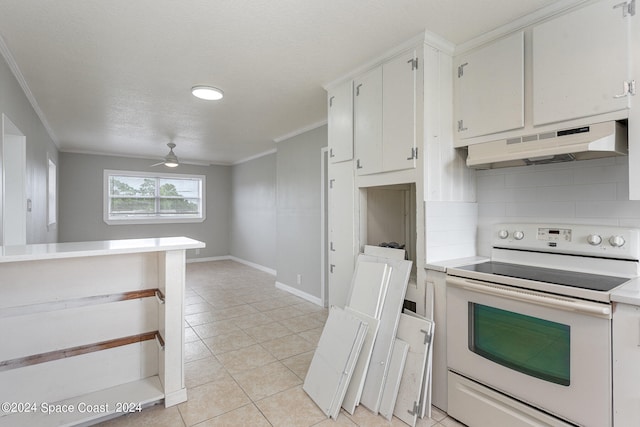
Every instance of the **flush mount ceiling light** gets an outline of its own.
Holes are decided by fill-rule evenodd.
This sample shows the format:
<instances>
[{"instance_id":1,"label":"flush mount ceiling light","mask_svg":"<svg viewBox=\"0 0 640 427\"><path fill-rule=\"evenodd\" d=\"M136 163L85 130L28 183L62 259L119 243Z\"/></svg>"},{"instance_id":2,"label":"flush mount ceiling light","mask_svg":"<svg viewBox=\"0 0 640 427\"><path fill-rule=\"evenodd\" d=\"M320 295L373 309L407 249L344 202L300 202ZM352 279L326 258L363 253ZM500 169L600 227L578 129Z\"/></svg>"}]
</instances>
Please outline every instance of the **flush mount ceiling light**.
<instances>
[{"instance_id":1,"label":"flush mount ceiling light","mask_svg":"<svg viewBox=\"0 0 640 427\"><path fill-rule=\"evenodd\" d=\"M191 91L194 96L201 99L208 100L219 100L223 98L223 91L217 88L210 86L199 85L192 87Z\"/></svg>"}]
</instances>

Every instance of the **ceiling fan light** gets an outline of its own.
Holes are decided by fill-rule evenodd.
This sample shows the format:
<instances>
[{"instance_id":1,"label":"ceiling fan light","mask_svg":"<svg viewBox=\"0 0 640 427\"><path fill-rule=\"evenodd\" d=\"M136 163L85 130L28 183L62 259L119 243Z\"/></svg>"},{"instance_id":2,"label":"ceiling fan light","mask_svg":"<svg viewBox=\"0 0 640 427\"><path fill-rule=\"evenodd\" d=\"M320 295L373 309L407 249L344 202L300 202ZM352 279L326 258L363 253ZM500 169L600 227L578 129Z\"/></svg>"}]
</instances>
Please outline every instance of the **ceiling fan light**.
<instances>
[{"instance_id":1,"label":"ceiling fan light","mask_svg":"<svg viewBox=\"0 0 640 427\"><path fill-rule=\"evenodd\" d=\"M211 86L204 86L200 85L198 86L194 86L191 90L193 95L198 98L206 100L218 100L222 99L224 95L222 90Z\"/></svg>"}]
</instances>

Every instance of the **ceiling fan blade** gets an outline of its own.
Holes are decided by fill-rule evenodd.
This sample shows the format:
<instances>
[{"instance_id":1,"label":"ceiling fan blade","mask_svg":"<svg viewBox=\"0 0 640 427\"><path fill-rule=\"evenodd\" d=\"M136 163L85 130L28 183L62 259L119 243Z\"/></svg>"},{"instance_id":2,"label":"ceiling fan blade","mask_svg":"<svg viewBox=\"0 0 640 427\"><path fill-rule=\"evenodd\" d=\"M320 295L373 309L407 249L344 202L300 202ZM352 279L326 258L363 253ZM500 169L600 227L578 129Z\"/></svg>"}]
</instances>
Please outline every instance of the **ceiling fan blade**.
<instances>
[{"instance_id":1,"label":"ceiling fan blade","mask_svg":"<svg viewBox=\"0 0 640 427\"><path fill-rule=\"evenodd\" d=\"M153 164L148 167L153 167L157 166L162 165L166 162L163 161L155 164Z\"/></svg>"}]
</instances>

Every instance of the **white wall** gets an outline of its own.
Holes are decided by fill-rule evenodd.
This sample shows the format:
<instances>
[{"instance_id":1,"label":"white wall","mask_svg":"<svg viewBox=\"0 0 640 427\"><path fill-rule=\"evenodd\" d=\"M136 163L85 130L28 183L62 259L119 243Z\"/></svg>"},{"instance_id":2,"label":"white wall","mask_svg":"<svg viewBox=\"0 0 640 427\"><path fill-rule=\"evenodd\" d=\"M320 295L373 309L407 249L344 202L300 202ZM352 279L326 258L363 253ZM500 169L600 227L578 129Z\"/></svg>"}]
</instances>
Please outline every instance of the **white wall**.
<instances>
[{"instance_id":1,"label":"white wall","mask_svg":"<svg viewBox=\"0 0 640 427\"><path fill-rule=\"evenodd\" d=\"M149 168L158 160L69 153L60 153L59 172L59 238L61 242L173 236L185 236L205 242L207 246L197 255L192 251L188 251L188 258L204 258L229 255L229 211L231 184L231 166L198 166L182 164L176 169L169 170L163 166ZM206 175L206 221L199 223L123 225L107 225L103 219L103 173L105 169L140 171L148 172L153 171L190 174Z\"/></svg>"},{"instance_id":2,"label":"white wall","mask_svg":"<svg viewBox=\"0 0 640 427\"><path fill-rule=\"evenodd\" d=\"M258 265L270 270L276 270L276 154L274 153L232 166L231 180L230 227L230 254L235 257Z\"/></svg>"},{"instance_id":3,"label":"white wall","mask_svg":"<svg viewBox=\"0 0 640 427\"><path fill-rule=\"evenodd\" d=\"M493 224L501 222L545 222L617 225L621 226L640 227L640 201L628 201L628 157L621 157L544 165L477 171L478 224L478 254L486 256L490 254L490 235Z\"/></svg>"},{"instance_id":4,"label":"white wall","mask_svg":"<svg viewBox=\"0 0 640 427\"><path fill-rule=\"evenodd\" d=\"M27 244L55 242L57 238L57 229L56 225L47 227L47 192L48 154L56 163L58 156L57 147L47 132L41 121L29 102L18 82L2 56L0 56L0 114L5 114L20 130L26 137L26 197L32 200L32 211L27 214Z\"/></svg>"}]
</instances>

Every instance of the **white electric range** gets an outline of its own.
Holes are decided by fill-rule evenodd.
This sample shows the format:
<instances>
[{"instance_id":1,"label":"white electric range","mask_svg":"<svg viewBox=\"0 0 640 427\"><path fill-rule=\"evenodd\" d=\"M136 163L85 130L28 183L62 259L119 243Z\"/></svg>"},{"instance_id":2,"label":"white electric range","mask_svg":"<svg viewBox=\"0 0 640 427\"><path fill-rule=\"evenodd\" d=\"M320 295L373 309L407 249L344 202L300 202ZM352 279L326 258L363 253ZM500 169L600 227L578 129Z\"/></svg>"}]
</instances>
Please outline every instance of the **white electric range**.
<instances>
[{"instance_id":1,"label":"white electric range","mask_svg":"<svg viewBox=\"0 0 640 427\"><path fill-rule=\"evenodd\" d=\"M493 231L493 248L490 262L447 269L447 324L448 414L471 426L529 426L534 425L611 427L612 423L612 313L611 292L640 275L640 230L608 226L518 223L496 225Z\"/></svg>"}]
</instances>

